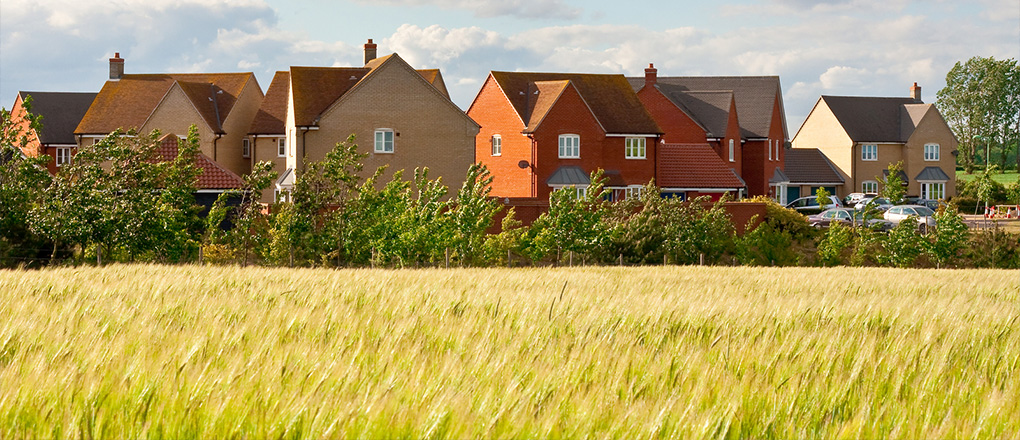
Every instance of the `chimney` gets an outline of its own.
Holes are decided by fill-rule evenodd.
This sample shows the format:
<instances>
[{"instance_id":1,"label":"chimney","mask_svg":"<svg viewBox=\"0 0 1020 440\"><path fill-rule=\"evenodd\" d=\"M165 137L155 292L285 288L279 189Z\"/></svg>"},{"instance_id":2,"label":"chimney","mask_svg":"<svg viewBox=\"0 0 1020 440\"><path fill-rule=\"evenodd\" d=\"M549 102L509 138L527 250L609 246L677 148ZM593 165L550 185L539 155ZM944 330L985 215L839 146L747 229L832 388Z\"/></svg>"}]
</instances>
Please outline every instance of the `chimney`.
<instances>
[{"instance_id":1,"label":"chimney","mask_svg":"<svg viewBox=\"0 0 1020 440\"><path fill-rule=\"evenodd\" d=\"M657 69L655 69L652 63L649 63L649 67L645 69L645 86L650 86L656 84L657 80Z\"/></svg>"},{"instance_id":2,"label":"chimney","mask_svg":"<svg viewBox=\"0 0 1020 440\"><path fill-rule=\"evenodd\" d=\"M922 87L918 86L917 82L914 82L912 87L910 89L910 97L919 102L922 102L921 95L921 88Z\"/></svg>"},{"instance_id":3,"label":"chimney","mask_svg":"<svg viewBox=\"0 0 1020 440\"><path fill-rule=\"evenodd\" d=\"M121 79L124 74L124 66L125 60L121 58L119 52L115 52L115 57L109 59L109 79L115 81Z\"/></svg>"},{"instance_id":4,"label":"chimney","mask_svg":"<svg viewBox=\"0 0 1020 440\"><path fill-rule=\"evenodd\" d=\"M368 39L367 43L364 46L364 61L366 65L377 57L377 45L373 43L373 39Z\"/></svg>"}]
</instances>

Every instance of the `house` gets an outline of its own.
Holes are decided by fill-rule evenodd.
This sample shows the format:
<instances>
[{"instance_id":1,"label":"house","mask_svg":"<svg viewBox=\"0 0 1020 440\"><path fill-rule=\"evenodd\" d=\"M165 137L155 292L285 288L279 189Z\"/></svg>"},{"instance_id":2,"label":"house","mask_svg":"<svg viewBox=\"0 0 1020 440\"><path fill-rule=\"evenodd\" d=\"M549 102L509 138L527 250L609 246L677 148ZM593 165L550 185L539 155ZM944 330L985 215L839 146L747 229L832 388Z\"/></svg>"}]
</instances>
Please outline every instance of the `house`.
<instances>
[{"instance_id":1,"label":"house","mask_svg":"<svg viewBox=\"0 0 1020 440\"><path fill-rule=\"evenodd\" d=\"M13 121L23 121L22 132L27 135L28 143L21 153L29 157L49 156L50 159L46 166L50 174L55 174L63 165L68 164L76 151L75 129L96 96L96 93L54 92L30 92L20 91L11 110ZM23 104L31 95L31 113L40 116L42 127L39 133L26 133L30 128L25 118L26 110Z\"/></svg>"},{"instance_id":2,"label":"house","mask_svg":"<svg viewBox=\"0 0 1020 440\"><path fill-rule=\"evenodd\" d=\"M589 177L594 170L603 169L614 199L636 196L643 186L655 177L657 146L662 132L622 75L507 72L492 71L489 75L467 113L482 126L475 140L475 155L479 163L486 165L493 175L492 194L499 197L547 200L553 190L572 187L582 194L590 184Z\"/></svg>"},{"instance_id":3,"label":"house","mask_svg":"<svg viewBox=\"0 0 1020 440\"><path fill-rule=\"evenodd\" d=\"M124 60L117 54L110 61L110 78L105 84L74 131L79 145L97 140L118 129L148 132L157 129L164 133L187 133L191 125L197 126L201 142L201 152L233 173L244 175L250 171L250 159L243 157L243 142L262 101L263 93L253 73L171 74L124 74Z\"/></svg>"},{"instance_id":4,"label":"house","mask_svg":"<svg viewBox=\"0 0 1020 440\"><path fill-rule=\"evenodd\" d=\"M454 191L462 185L467 172L474 160L474 140L480 126L451 101L441 74L438 70L416 70L396 54L376 58L376 45L370 39L365 46L365 67L291 67L289 71L289 93L285 130L286 169L277 182L278 190L287 191L292 188L295 171L303 170L305 161L320 161L339 142L345 141L354 133L361 153L368 154L363 161L366 176L381 166L388 165L391 171L404 170L409 173L418 168L428 167L430 179L439 178Z\"/></svg>"},{"instance_id":5,"label":"house","mask_svg":"<svg viewBox=\"0 0 1020 440\"><path fill-rule=\"evenodd\" d=\"M776 185L770 182L778 170L782 172L784 152L788 136L779 76L746 76L660 77L651 63L643 78L629 78L630 82L665 132L665 142L688 143L708 143L729 166L738 172L745 184L749 195L776 195Z\"/></svg>"},{"instance_id":6,"label":"house","mask_svg":"<svg viewBox=\"0 0 1020 440\"><path fill-rule=\"evenodd\" d=\"M867 97L821 96L795 136L793 142L793 148L817 148L838 168L844 183L837 192L842 196L854 192L874 193L880 190L879 183L890 164L902 161L907 194L930 199L946 199L956 195L955 158L958 141L936 107L921 100L921 88L915 83L910 89L910 97Z\"/></svg>"},{"instance_id":7,"label":"house","mask_svg":"<svg viewBox=\"0 0 1020 440\"><path fill-rule=\"evenodd\" d=\"M260 107L254 118L247 137L242 140L242 156L247 157L251 166L260 161L268 161L273 163L273 168L278 174L283 175L287 169L286 128L287 113L290 94L290 71L278 71L271 82ZM275 201L275 188L268 188L262 196L261 203L271 203Z\"/></svg>"},{"instance_id":8,"label":"house","mask_svg":"<svg viewBox=\"0 0 1020 440\"><path fill-rule=\"evenodd\" d=\"M839 171L820 150L811 148L793 148L785 151L783 170L777 170L779 174L778 181L780 186L777 192L779 204L786 204L800 197L816 194L819 189L824 188L830 195L846 195L842 190L845 180Z\"/></svg>"}]
</instances>

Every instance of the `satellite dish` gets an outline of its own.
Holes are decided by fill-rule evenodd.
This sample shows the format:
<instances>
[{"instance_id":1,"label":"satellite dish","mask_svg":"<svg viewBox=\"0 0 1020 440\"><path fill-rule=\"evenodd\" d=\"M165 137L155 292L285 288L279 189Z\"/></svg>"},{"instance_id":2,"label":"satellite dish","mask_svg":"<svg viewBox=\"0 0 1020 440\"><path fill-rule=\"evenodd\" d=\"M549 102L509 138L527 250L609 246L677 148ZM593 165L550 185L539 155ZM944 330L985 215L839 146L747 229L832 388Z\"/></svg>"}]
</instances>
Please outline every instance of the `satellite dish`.
<instances>
[{"instance_id":1,"label":"satellite dish","mask_svg":"<svg viewBox=\"0 0 1020 440\"><path fill-rule=\"evenodd\" d=\"M525 169L529 167L530 165L528 161L526 160L522 160L518 162L518 167L522 169Z\"/></svg>"}]
</instances>

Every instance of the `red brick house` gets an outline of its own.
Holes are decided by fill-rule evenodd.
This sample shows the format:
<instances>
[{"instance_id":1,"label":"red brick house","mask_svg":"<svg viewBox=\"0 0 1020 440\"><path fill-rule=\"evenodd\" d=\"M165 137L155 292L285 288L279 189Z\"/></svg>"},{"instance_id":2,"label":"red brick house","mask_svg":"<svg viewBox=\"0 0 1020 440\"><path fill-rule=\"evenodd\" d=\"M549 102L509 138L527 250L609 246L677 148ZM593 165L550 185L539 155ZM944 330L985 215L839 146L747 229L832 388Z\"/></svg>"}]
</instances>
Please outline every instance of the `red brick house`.
<instances>
[{"instance_id":1,"label":"red brick house","mask_svg":"<svg viewBox=\"0 0 1020 440\"><path fill-rule=\"evenodd\" d=\"M481 125L475 144L475 160L487 166L493 175L492 192L494 196L547 200L553 190L574 186L581 193L589 186L589 174L598 169L604 169L615 200L640 193L640 188L655 177L657 146L662 131L622 75L503 72L492 71L468 111L468 115Z\"/></svg>"},{"instance_id":2,"label":"red brick house","mask_svg":"<svg viewBox=\"0 0 1020 440\"><path fill-rule=\"evenodd\" d=\"M11 110L14 121L25 121L21 128L29 141L22 153L29 157L50 156L46 167L51 174L56 174L61 167L69 162L77 150L77 146L74 131L96 96L96 93L54 92L28 92L20 91ZM25 119L26 111L22 103L31 95L31 114L41 116L42 128L40 132L24 132L30 129Z\"/></svg>"},{"instance_id":3,"label":"red brick house","mask_svg":"<svg viewBox=\"0 0 1020 440\"><path fill-rule=\"evenodd\" d=\"M655 68L650 65L643 78L629 78L630 82L665 132L666 142L707 142L734 169L739 171L740 176L746 184L748 195L775 195L775 184L770 182L777 173L781 174L788 136L779 76L717 77L659 77ZM729 140L734 140L734 161L729 161ZM727 93L732 93L732 103L726 104ZM737 141L734 123L739 127L739 142Z\"/></svg>"}]
</instances>

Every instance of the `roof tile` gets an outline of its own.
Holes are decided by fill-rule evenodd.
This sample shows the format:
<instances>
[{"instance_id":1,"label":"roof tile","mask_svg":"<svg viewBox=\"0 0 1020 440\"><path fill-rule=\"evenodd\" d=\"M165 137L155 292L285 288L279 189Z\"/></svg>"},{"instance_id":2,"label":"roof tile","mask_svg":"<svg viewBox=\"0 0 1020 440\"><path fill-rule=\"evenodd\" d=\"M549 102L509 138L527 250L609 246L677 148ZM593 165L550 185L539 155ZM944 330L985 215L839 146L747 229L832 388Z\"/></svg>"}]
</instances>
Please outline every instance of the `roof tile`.
<instances>
[{"instance_id":1,"label":"roof tile","mask_svg":"<svg viewBox=\"0 0 1020 440\"><path fill-rule=\"evenodd\" d=\"M659 162L659 175L658 184L661 188L708 189L737 189L745 187L744 183L708 144L663 144L658 148Z\"/></svg>"},{"instance_id":2,"label":"roof tile","mask_svg":"<svg viewBox=\"0 0 1020 440\"><path fill-rule=\"evenodd\" d=\"M241 189L244 185L243 179L231 171L224 168L216 163L207 156L199 152L196 157L195 162L201 171L198 177L198 182L197 189ZM159 139L160 144L157 150L159 156L158 161L172 161L177 158L179 149L179 141L177 135L167 134Z\"/></svg>"}]
</instances>

